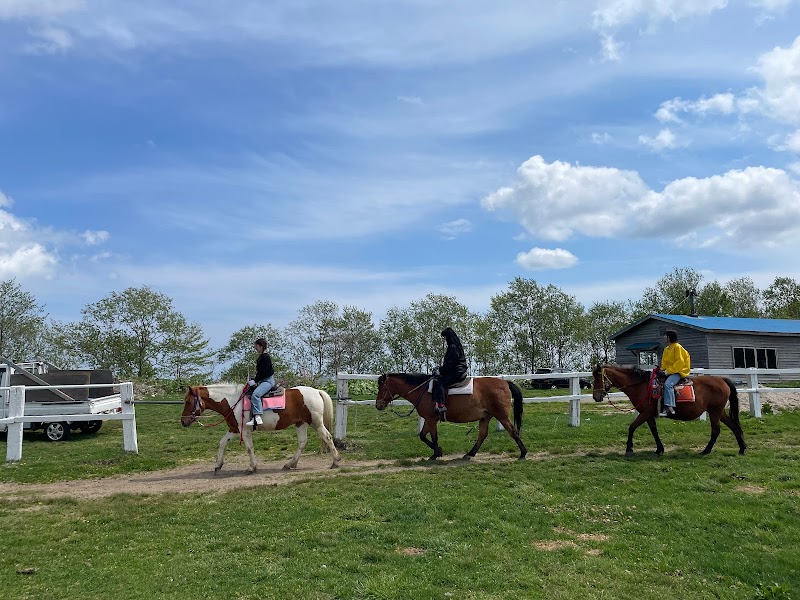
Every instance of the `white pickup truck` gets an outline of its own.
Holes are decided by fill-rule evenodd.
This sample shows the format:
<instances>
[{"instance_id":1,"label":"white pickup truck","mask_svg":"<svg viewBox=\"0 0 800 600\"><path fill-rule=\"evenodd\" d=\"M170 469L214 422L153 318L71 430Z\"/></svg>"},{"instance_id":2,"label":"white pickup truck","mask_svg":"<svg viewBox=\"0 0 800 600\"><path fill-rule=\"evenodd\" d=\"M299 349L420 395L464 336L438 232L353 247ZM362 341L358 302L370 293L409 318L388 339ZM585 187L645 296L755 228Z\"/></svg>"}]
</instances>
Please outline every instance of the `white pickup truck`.
<instances>
[{"instance_id":1,"label":"white pickup truck","mask_svg":"<svg viewBox=\"0 0 800 600\"><path fill-rule=\"evenodd\" d=\"M0 432L7 432L8 426L1 421L9 415L9 392L5 387L25 385L24 428L33 430L42 429L47 439L51 441L61 441L68 438L72 430L76 428L85 433L95 433L102 427L103 420L87 420L69 421L69 415L88 415L119 412L121 408L120 393L114 393L111 385L106 388L66 388L62 390L36 389L43 384L34 380L31 375L51 385L76 385L113 383L113 376L109 370L55 370L48 367L47 363L36 361L10 365L0 361ZM53 416L64 417L68 420L52 420ZM30 418L41 417L41 421Z\"/></svg>"}]
</instances>

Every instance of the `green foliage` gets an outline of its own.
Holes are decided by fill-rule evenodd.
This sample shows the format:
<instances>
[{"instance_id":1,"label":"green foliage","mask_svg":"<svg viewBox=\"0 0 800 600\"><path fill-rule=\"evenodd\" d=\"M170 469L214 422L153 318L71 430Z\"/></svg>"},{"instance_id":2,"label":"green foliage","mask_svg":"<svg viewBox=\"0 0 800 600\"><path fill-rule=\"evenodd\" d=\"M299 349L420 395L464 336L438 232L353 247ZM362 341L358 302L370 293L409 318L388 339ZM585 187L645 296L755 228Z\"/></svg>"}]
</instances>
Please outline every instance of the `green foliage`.
<instances>
[{"instance_id":1,"label":"green foliage","mask_svg":"<svg viewBox=\"0 0 800 600\"><path fill-rule=\"evenodd\" d=\"M764 586L758 586L756 590L755 600L790 600L791 596L789 586L784 583L774 583Z\"/></svg>"},{"instance_id":2,"label":"green foliage","mask_svg":"<svg viewBox=\"0 0 800 600\"><path fill-rule=\"evenodd\" d=\"M255 373L257 357L254 344L257 339L264 338L278 379L289 370L286 363L287 343L285 337L271 324L265 325L251 325L243 327L233 333L225 346L217 351L217 359L226 366L220 375L219 379L224 381L247 382Z\"/></svg>"},{"instance_id":3,"label":"green foliage","mask_svg":"<svg viewBox=\"0 0 800 600\"><path fill-rule=\"evenodd\" d=\"M800 319L800 285L794 279L787 277L777 277L774 281L763 293L766 317L775 318L781 318Z\"/></svg>"},{"instance_id":4,"label":"green foliage","mask_svg":"<svg viewBox=\"0 0 800 600\"><path fill-rule=\"evenodd\" d=\"M35 298L31 293L24 291L14 278L0 282L0 356L4 356L14 360L22 361L35 358L40 348L41 338L46 329L46 320L47 316L44 312L44 307L37 304Z\"/></svg>"}]
</instances>

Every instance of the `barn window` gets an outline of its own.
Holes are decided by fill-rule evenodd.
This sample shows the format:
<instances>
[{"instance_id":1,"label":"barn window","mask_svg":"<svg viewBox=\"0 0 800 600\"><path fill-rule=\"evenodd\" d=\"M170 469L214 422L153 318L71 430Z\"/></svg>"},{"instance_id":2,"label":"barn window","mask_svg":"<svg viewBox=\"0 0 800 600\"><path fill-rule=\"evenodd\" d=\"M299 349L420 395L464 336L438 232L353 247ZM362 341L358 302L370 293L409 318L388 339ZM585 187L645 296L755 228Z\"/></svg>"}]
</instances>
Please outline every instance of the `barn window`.
<instances>
[{"instance_id":1,"label":"barn window","mask_svg":"<svg viewBox=\"0 0 800 600\"><path fill-rule=\"evenodd\" d=\"M773 369L777 369L777 358L776 349L772 348L759 348L733 347L733 352L734 368L752 368Z\"/></svg>"}]
</instances>

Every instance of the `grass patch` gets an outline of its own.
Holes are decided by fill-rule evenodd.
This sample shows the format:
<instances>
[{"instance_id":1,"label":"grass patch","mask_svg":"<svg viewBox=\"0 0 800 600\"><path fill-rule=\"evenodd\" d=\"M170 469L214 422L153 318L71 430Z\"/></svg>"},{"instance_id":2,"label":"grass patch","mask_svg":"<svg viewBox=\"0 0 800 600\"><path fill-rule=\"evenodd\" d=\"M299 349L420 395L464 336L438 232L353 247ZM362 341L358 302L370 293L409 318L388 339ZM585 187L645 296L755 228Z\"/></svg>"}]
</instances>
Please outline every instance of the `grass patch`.
<instances>
[{"instance_id":1,"label":"grass patch","mask_svg":"<svg viewBox=\"0 0 800 600\"><path fill-rule=\"evenodd\" d=\"M614 598L643 600L667 598L791 598L800 595L800 411L742 419L749 454L739 457L733 435L724 429L711 456L698 456L710 436L708 422L658 422L667 453L658 459L647 427L637 431L635 458L622 455L630 417L603 405L583 405L581 427L569 428L565 402L526 406L522 437L534 456L528 461L462 465L302 481L289 485L242 489L222 494L124 495L88 501L27 499L0 500L0 536L7 551L0 554L0 587L9 598L242 598L381 599L434 598ZM25 434L22 463L0 467L3 482L42 482L148 471L204 460L211 470L221 429L180 428L178 406L136 405L140 455L124 454L120 423L107 423L95 436L78 435L59 445L42 441L40 432ZM379 458L417 467L428 451L416 437L416 418L402 419L368 406L349 411L347 460ZM259 460L284 459L294 452L296 441L293 431L257 436L256 445ZM478 433L461 425L441 427L444 452L465 452ZM493 428L481 452L516 454L514 441ZM229 448L231 455L244 452L234 441ZM312 433L307 451L319 448Z\"/></svg>"}]
</instances>

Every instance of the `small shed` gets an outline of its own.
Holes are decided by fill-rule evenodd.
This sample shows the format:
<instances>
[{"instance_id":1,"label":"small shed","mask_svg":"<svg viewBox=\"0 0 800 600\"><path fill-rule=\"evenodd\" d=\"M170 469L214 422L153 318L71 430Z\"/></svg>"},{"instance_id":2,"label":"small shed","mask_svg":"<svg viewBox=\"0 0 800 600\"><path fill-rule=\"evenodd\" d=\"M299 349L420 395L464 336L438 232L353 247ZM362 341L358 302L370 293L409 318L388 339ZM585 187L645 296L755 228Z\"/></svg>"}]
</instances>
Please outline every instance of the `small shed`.
<instances>
[{"instance_id":1,"label":"small shed","mask_svg":"<svg viewBox=\"0 0 800 600\"><path fill-rule=\"evenodd\" d=\"M719 369L754 367L764 369L800 368L800 320L651 314L621 329L610 336L616 346L617 363L646 366L657 364L665 345L663 339L665 329L671 329L677 332L679 341L691 355L692 367Z\"/></svg>"}]
</instances>

